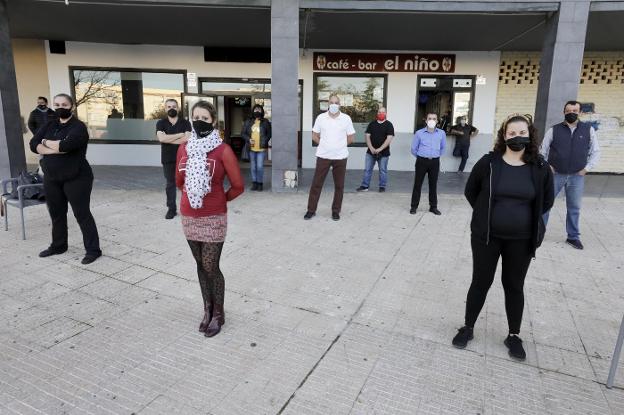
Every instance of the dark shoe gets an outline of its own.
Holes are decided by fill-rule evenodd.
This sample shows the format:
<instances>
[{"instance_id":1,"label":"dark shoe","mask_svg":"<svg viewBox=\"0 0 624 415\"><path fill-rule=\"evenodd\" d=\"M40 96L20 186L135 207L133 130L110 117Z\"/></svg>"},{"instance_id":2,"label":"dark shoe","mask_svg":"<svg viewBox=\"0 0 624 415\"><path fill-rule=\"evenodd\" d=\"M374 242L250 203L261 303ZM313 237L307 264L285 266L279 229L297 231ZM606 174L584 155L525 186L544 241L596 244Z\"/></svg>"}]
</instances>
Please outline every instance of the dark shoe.
<instances>
[{"instance_id":1,"label":"dark shoe","mask_svg":"<svg viewBox=\"0 0 624 415\"><path fill-rule=\"evenodd\" d=\"M464 349L467 345L469 341L473 339L473 328L465 326L458 330L457 335L453 338L452 342L453 346L460 349Z\"/></svg>"},{"instance_id":2,"label":"dark shoe","mask_svg":"<svg viewBox=\"0 0 624 415\"><path fill-rule=\"evenodd\" d=\"M304 215L304 219L307 220L308 220L314 217L315 215L315 213L313 212L309 212L309 211Z\"/></svg>"},{"instance_id":3,"label":"dark shoe","mask_svg":"<svg viewBox=\"0 0 624 415\"><path fill-rule=\"evenodd\" d=\"M204 312L205 310L204 316L199 326L199 332L206 332L206 331L211 320L212 308L213 307L209 304L204 305Z\"/></svg>"},{"instance_id":4,"label":"dark shoe","mask_svg":"<svg viewBox=\"0 0 624 415\"><path fill-rule=\"evenodd\" d=\"M577 249L582 250L584 249L584 247L580 240L576 239L568 239L567 238L566 243Z\"/></svg>"},{"instance_id":5,"label":"dark shoe","mask_svg":"<svg viewBox=\"0 0 624 415\"><path fill-rule=\"evenodd\" d=\"M63 249L57 249L47 248L39 253L39 257L43 258L46 257L54 255L58 255L66 252L67 250L67 248Z\"/></svg>"},{"instance_id":6,"label":"dark shoe","mask_svg":"<svg viewBox=\"0 0 624 415\"><path fill-rule=\"evenodd\" d=\"M370 189L368 187L360 186L355 190L358 192L366 192Z\"/></svg>"},{"instance_id":7,"label":"dark shoe","mask_svg":"<svg viewBox=\"0 0 624 415\"><path fill-rule=\"evenodd\" d=\"M508 347L510 356L515 359L523 361L526 359L526 353L522 345L522 340L516 335L508 335L504 342L504 344Z\"/></svg>"},{"instance_id":8,"label":"dark shoe","mask_svg":"<svg viewBox=\"0 0 624 415\"><path fill-rule=\"evenodd\" d=\"M436 215L441 215L441 213L437 208L433 208L433 207L429 209L429 213L430 212Z\"/></svg>"},{"instance_id":9,"label":"dark shoe","mask_svg":"<svg viewBox=\"0 0 624 415\"><path fill-rule=\"evenodd\" d=\"M256 190L261 192L262 190L263 192L263 183L257 183L257 188Z\"/></svg>"},{"instance_id":10,"label":"dark shoe","mask_svg":"<svg viewBox=\"0 0 624 415\"><path fill-rule=\"evenodd\" d=\"M212 337L220 332L221 328L224 324L224 313L223 306L215 304L213 310L212 317L205 332L205 337Z\"/></svg>"},{"instance_id":11,"label":"dark shoe","mask_svg":"<svg viewBox=\"0 0 624 415\"><path fill-rule=\"evenodd\" d=\"M258 184L257 182L253 182L253 184L251 188L252 191L254 191L258 190Z\"/></svg>"},{"instance_id":12,"label":"dark shoe","mask_svg":"<svg viewBox=\"0 0 624 415\"><path fill-rule=\"evenodd\" d=\"M417 210L417 207L412 207L410 210L410 214L416 214Z\"/></svg>"},{"instance_id":13,"label":"dark shoe","mask_svg":"<svg viewBox=\"0 0 624 415\"><path fill-rule=\"evenodd\" d=\"M165 216L165 219L172 219L177 215L176 210L169 209L171 210L168 210Z\"/></svg>"},{"instance_id":14,"label":"dark shoe","mask_svg":"<svg viewBox=\"0 0 624 415\"><path fill-rule=\"evenodd\" d=\"M100 257L102 254L100 253L98 254L88 254L82 259L81 263L84 265L86 265L90 264Z\"/></svg>"},{"instance_id":15,"label":"dark shoe","mask_svg":"<svg viewBox=\"0 0 624 415\"><path fill-rule=\"evenodd\" d=\"M382 193L386 191L385 187L380 187L379 190L380 193Z\"/></svg>"},{"instance_id":16,"label":"dark shoe","mask_svg":"<svg viewBox=\"0 0 624 415\"><path fill-rule=\"evenodd\" d=\"M335 222L336 221L340 220L340 216L339 213L332 213L332 218Z\"/></svg>"}]
</instances>

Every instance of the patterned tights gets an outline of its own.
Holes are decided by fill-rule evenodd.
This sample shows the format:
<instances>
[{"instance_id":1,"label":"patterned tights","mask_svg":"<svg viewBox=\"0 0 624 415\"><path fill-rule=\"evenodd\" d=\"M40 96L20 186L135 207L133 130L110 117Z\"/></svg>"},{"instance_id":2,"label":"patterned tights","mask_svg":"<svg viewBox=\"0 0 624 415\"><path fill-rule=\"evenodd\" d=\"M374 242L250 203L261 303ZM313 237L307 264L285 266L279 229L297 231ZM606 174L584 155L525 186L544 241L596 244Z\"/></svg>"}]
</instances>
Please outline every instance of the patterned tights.
<instances>
[{"instance_id":1,"label":"patterned tights","mask_svg":"<svg viewBox=\"0 0 624 415\"><path fill-rule=\"evenodd\" d=\"M220 269L219 264L224 242L201 242L187 240L197 265L197 270L203 301L205 307L211 304L224 305L225 283L224 277Z\"/></svg>"}]
</instances>

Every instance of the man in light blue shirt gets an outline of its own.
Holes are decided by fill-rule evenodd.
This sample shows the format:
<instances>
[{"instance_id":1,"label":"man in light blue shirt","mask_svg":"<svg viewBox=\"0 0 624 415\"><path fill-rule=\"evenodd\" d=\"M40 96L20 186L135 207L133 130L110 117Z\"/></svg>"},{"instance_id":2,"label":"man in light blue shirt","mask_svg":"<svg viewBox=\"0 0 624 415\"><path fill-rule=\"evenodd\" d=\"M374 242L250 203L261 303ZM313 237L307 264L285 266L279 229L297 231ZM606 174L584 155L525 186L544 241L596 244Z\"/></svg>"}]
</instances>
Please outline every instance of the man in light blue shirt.
<instances>
[{"instance_id":1,"label":"man in light blue shirt","mask_svg":"<svg viewBox=\"0 0 624 415\"><path fill-rule=\"evenodd\" d=\"M415 177L411 201L411 205L410 214L415 214L419 204L421 194L421 190L425 175L428 175L430 212L440 216L441 214L437 207L437 183L440 167L440 158L443 153L446 146L446 133L442 130L436 127L438 120L437 113L428 113L426 119L427 127L417 131L415 133L411 147L411 153L416 157L415 172Z\"/></svg>"}]
</instances>

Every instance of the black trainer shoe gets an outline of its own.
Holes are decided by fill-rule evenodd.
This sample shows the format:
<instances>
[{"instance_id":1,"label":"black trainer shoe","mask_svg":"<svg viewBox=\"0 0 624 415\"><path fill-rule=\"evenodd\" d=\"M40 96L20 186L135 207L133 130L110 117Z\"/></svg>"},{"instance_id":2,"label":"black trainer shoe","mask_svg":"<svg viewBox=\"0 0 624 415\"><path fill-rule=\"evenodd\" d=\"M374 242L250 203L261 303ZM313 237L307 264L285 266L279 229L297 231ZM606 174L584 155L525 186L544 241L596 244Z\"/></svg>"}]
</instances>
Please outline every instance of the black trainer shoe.
<instances>
[{"instance_id":1,"label":"black trainer shoe","mask_svg":"<svg viewBox=\"0 0 624 415\"><path fill-rule=\"evenodd\" d=\"M307 220L309 220L315 216L315 213L313 212L309 212L309 211L304 215L304 219Z\"/></svg>"},{"instance_id":2,"label":"black trainer shoe","mask_svg":"<svg viewBox=\"0 0 624 415\"><path fill-rule=\"evenodd\" d=\"M340 220L340 216L339 213L332 213L332 218L335 222L336 221Z\"/></svg>"},{"instance_id":3,"label":"black trainer shoe","mask_svg":"<svg viewBox=\"0 0 624 415\"><path fill-rule=\"evenodd\" d=\"M171 210L168 210L165 216L165 219L172 219L177 215L176 210L169 209Z\"/></svg>"},{"instance_id":4,"label":"black trainer shoe","mask_svg":"<svg viewBox=\"0 0 624 415\"><path fill-rule=\"evenodd\" d=\"M257 191L262 192L263 190L263 183L258 183L257 185L257 189L256 189Z\"/></svg>"},{"instance_id":5,"label":"black trainer shoe","mask_svg":"<svg viewBox=\"0 0 624 415\"><path fill-rule=\"evenodd\" d=\"M576 249L583 250L584 248L584 247L580 240L576 239L568 239L567 238L566 243L570 245Z\"/></svg>"},{"instance_id":6,"label":"black trainer shoe","mask_svg":"<svg viewBox=\"0 0 624 415\"><path fill-rule=\"evenodd\" d=\"M258 184L257 182L253 182L252 186L250 190L253 191L257 191L258 189Z\"/></svg>"},{"instance_id":7,"label":"black trainer shoe","mask_svg":"<svg viewBox=\"0 0 624 415\"><path fill-rule=\"evenodd\" d=\"M468 342L473 339L473 328L467 327L469 326L464 326L458 330L457 335L453 338L452 343L456 348L463 349L467 346Z\"/></svg>"},{"instance_id":8,"label":"black trainer shoe","mask_svg":"<svg viewBox=\"0 0 624 415\"><path fill-rule=\"evenodd\" d=\"M509 350L509 355L513 358L522 361L526 360L526 353L522 345L522 340L516 335L508 335L504 342Z\"/></svg>"},{"instance_id":9,"label":"black trainer shoe","mask_svg":"<svg viewBox=\"0 0 624 415\"><path fill-rule=\"evenodd\" d=\"M355 190L358 192L366 192L370 189L368 187L360 186Z\"/></svg>"},{"instance_id":10,"label":"black trainer shoe","mask_svg":"<svg viewBox=\"0 0 624 415\"><path fill-rule=\"evenodd\" d=\"M412 207L410 210L410 214L416 214L417 210L417 207Z\"/></svg>"},{"instance_id":11,"label":"black trainer shoe","mask_svg":"<svg viewBox=\"0 0 624 415\"><path fill-rule=\"evenodd\" d=\"M380 193L382 193L386 191L385 187L380 187L379 190Z\"/></svg>"},{"instance_id":12,"label":"black trainer shoe","mask_svg":"<svg viewBox=\"0 0 624 415\"><path fill-rule=\"evenodd\" d=\"M98 254L86 254L84 258L82 259L81 263L84 265L90 264L100 257L102 254L100 253Z\"/></svg>"},{"instance_id":13,"label":"black trainer shoe","mask_svg":"<svg viewBox=\"0 0 624 415\"><path fill-rule=\"evenodd\" d=\"M57 249L47 248L39 253L39 257L43 257L42 258L54 255L64 254L67 250L67 248L61 249Z\"/></svg>"},{"instance_id":14,"label":"black trainer shoe","mask_svg":"<svg viewBox=\"0 0 624 415\"><path fill-rule=\"evenodd\" d=\"M441 213L437 208L433 208L433 207L429 209L429 213L430 212L436 215L441 215Z\"/></svg>"}]
</instances>

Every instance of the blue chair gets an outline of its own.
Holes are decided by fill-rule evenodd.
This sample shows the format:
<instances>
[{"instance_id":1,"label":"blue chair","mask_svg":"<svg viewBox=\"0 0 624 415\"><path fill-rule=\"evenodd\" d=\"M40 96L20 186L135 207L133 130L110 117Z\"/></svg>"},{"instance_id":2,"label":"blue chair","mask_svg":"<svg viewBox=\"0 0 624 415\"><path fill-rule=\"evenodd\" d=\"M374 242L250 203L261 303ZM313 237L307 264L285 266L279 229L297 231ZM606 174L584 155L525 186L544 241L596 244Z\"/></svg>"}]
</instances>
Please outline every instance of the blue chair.
<instances>
[{"instance_id":1,"label":"blue chair","mask_svg":"<svg viewBox=\"0 0 624 415\"><path fill-rule=\"evenodd\" d=\"M8 231L8 206L13 206L19 208L20 210L22 229L22 239L26 240L24 213L24 209L28 207L42 204L46 204L44 200L25 198L24 193L25 190L31 188L36 188L43 189L43 184L31 184L19 185L19 178L9 178L1 181L2 189L2 196L0 202L2 203L5 219L5 231ZM17 198L11 197L11 194L17 192Z\"/></svg>"}]
</instances>

